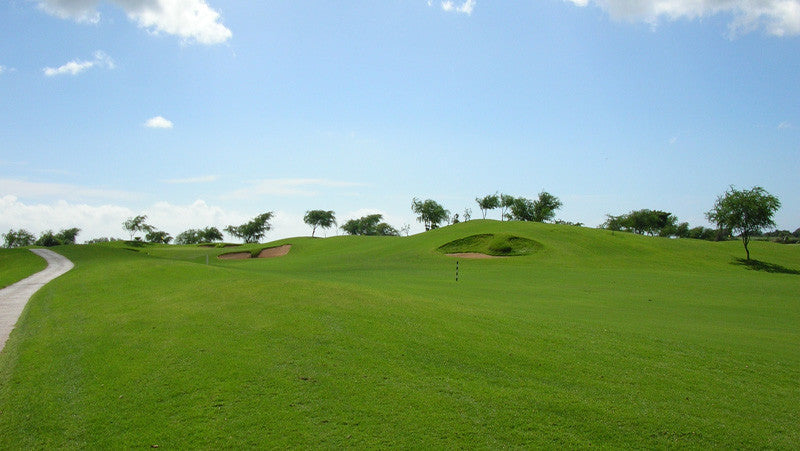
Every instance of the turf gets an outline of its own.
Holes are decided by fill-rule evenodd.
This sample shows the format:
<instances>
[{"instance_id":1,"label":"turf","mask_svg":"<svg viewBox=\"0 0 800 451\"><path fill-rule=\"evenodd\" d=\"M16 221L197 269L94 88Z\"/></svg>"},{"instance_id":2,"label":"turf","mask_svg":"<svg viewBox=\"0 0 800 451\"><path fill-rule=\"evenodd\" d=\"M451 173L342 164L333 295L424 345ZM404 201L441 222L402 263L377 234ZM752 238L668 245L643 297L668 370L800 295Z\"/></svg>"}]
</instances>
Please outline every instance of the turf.
<instances>
[{"instance_id":1,"label":"turf","mask_svg":"<svg viewBox=\"0 0 800 451\"><path fill-rule=\"evenodd\" d=\"M4 288L12 284L46 268L47 264L44 259L31 252L26 248L17 248L13 249L0 249L0 289Z\"/></svg>"},{"instance_id":2,"label":"turf","mask_svg":"<svg viewBox=\"0 0 800 451\"><path fill-rule=\"evenodd\" d=\"M245 249L292 243L292 251L283 258L222 261L214 256L237 249L160 246L126 249L124 244L56 248L75 262L77 268L43 288L30 302L0 359L0 448L108 447L402 447L406 448L589 447L795 448L800 441L796 418L800 417L800 302L800 247L752 242L755 265L741 264L742 244L663 239L566 226L472 221L410 237L368 237L296 238ZM436 249L459 239L480 234L502 234L535 240L541 246L531 255L491 260L460 260L460 281L454 279L455 261Z\"/></svg>"}]
</instances>

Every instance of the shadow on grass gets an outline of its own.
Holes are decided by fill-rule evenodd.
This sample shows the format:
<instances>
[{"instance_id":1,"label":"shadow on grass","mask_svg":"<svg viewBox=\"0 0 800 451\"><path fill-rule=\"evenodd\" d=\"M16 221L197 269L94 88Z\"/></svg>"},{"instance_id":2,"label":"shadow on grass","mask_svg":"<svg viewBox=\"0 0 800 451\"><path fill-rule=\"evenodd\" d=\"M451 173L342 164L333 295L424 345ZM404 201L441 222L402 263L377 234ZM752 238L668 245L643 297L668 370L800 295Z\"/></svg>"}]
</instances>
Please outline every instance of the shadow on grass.
<instances>
[{"instance_id":1,"label":"shadow on grass","mask_svg":"<svg viewBox=\"0 0 800 451\"><path fill-rule=\"evenodd\" d=\"M782 266L777 264L770 263L752 259L748 260L740 258L735 258L733 264L747 267L748 269L773 273L800 275L800 271Z\"/></svg>"}]
</instances>

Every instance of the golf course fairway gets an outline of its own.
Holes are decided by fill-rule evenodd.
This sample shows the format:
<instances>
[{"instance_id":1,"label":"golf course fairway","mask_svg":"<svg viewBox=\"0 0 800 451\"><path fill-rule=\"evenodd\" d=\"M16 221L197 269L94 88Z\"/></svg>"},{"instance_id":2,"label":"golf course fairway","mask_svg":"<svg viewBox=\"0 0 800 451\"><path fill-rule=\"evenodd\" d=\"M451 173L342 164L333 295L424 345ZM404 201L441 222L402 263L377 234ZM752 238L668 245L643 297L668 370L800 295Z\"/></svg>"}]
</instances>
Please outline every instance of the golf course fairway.
<instances>
[{"instance_id":1,"label":"golf course fairway","mask_svg":"<svg viewBox=\"0 0 800 451\"><path fill-rule=\"evenodd\" d=\"M0 448L341 448L585 448L798 448L800 437L800 246L751 242L752 262L745 262L741 243L659 238L562 225L475 220L407 237L365 237L295 238L231 248L110 243L53 247L76 265L71 271L51 282L32 297L0 355ZM43 265L27 251L1 250L4 269L19 261L31 273ZM259 251L288 244L291 251L275 258L218 259L222 253ZM504 252L504 243L523 243L501 258L469 259L448 256L443 252ZM25 277L3 269L0 281Z\"/></svg>"}]
</instances>

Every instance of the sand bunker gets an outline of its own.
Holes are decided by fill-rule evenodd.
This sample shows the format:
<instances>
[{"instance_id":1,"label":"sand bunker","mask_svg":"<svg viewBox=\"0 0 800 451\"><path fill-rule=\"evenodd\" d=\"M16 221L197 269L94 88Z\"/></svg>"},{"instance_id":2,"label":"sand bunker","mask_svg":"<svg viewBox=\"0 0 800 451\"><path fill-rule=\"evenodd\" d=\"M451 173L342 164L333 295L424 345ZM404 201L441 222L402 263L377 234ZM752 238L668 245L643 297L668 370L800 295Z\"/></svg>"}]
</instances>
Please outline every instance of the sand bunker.
<instances>
[{"instance_id":1,"label":"sand bunker","mask_svg":"<svg viewBox=\"0 0 800 451\"><path fill-rule=\"evenodd\" d=\"M258 258L271 258L284 256L288 254L292 246L289 244L285 245L279 246L278 247L268 248L263 250L258 254Z\"/></svg>"},{"instance_id":2,"label":"sand bunker","mask_svg":"<svg viewBox=\"0 0 800 451\"><path fill-rule=\"evenodd\" d=\"M218 256L219 259L228 260L248 259L252 257L251 253L249 252L240 252L236 253L232 253L224 254Z\"/></svg>"},{"instance_id":3,"label":"sand bunker","mask_svg":"<svg viewBox=\"0 0 800 451\"><path fill-rule=\"evenodd\" d=\"M486 259L503 258L507 258L502 256L494 256L486 254L480 253L448 253L447 256L464 258L469 259Z\"/></svg>"},{"instance_id":4,"label":"sand bunker","mask_svg":"<svg viewBox=\"0 0 800 451\"><path fill-rule=\"evenodd\" d=\"M264 249L258 254L256 258L273 258L287 255L291 249L291 244ZM250 252L238 252L236 253L230 253L219 255L218 258L225 260L237 260L254 258Z\"/></svg>"}]
</instances>

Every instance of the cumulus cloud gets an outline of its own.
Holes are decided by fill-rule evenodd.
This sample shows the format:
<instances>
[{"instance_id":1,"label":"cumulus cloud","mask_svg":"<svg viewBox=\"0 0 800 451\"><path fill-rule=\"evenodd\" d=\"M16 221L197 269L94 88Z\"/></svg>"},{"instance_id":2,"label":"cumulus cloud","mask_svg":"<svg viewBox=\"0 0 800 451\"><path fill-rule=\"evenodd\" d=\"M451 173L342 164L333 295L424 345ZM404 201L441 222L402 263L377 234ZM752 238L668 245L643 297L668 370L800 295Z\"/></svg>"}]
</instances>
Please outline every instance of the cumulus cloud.
<instances>
[{"instance_id":1,"label":"cumulus cloud","mask_svg":"<svg viewBox=\"0 0 800 451\"><path fill-rule=\"evenodd\" d=\"M121 227L122 221L134 215L130 209L115 205L107 205L93 206L83 203L72 203L62 200L49 204L39 203L30 204L20 201L16 196L10 195L0 196L0 230L4 233L10 229L25 229L35 234L39 234L46 230L58 230L76 227L82 229L78 238L78 242L101 236L123 237L123 231Z\"/></svg>"},{"instance_id":2,"label":"cumulus cloud","mask_svg":"<svg viewBox=\"0 0 800 451\"><path fill-rule=\"evenodd\" d=\"M220 22L220 14L209 6L205 0L108 0L108 2L116 5L123 9L129 18L143 28L153 33L164 33L181 37L186 41L204 44L216 44L225 42L232 36L232 32ZM81 22L99 23L100 13L96 10L102 0L38 0L39 7L46 12L59 17L72 19Z\"/></svg>"},{"instance_id":3,"label":"cumulus cloud","mask_svg":"<svg viewBox=\"0 0 800 451\"><path fill-rule=\"evenodd\" d=\"M144 124L145 127L152 128L169 129L173 128L173 123L169 120L161 116L155 116L155 117L148 119Z\"/></svg>"},{"instance_id":4,"label":"cumulus cloud","mask_svg":"<svg viewBox=\"0 0 800 451\"><path fill-rule=\"evenodd\" d=\"M23 202L13 195L0 196L0 234L12 229L25 229L37 235L46 230L59 230L74 227L81 229L77 242L84 242L92 238L113 237L128 239L129 235L122 229L122 223L128 218L141 214L148 215L147 223L174 236L190 228L216 227L221 230L228 225L238 225L248 221L261 212L243 213L208 204L201 199L187 205L173 204L166 202L158 202L140 211L114 204L93 205L62 200L51 203L29 203ZM295 236L307 235L307 228L299 215L276 211L272 220L273 230L268 233L266 239L271 240Z\"/></svg>"},{"instance_id":5,"label":"cumulus cloud","mask_svg":"<svg viewBox=\"0 0 800 451\"><path fill-rule=\"evenodd\" d=\"M49 77L67 74L72 75L76 75L84 71L93 67L104 67L112 70L115 66L113 61L108 55L101 51L96 51L94 54L94 59L85 61L77 60L73 60L58 67L47 67L43 69L44 74Z\"/></svg>"},{"instance_id":6,"label":"cumulus cloud","mask_svg":"<svg viewBox=\"0 0 800 451\"><path fill-rule=\"evenodd\" d=\"M729 14L734 16L729 24L729 31L731 36L763 28L768 34L779 36L800 35L800 0L641 0L637 1L623 0L563 0L579 6L584 7L592 3L606 9L614 19L633 21L641 21L655 25L662 19L671 20L687 19L692 20L719 14Z\"/></svg>"},{"instance_id":7,"label":"cumulus cloud","mask_svg":"<svg viewBox=\"0 0 800 451\"><path fill-rule=\"evenodd\" d=\"M250 182L248 187L237 190L222 197L232 199L241 199L254 198L271 195L276 196L317 196L319 188L340 188L362 186L362 184L358 183L339 181L324 179L309 179L299 178L287 179L265 179Z\"/></svg>"},{"instance_id":8,"label":"cumulus cloud","mask_svg":"<svg viewBox=\"0 0 800 451\"><path fill-rule=\"evenodd\" d=\"M462 4L458 5L454 1L450 0L446 0L441 2L441 7L444 11L464 14L471 15L475 5L476 1L474 0L465 0ZM431 4L429 1L429 5Z\"/></svg>"}]
</instances>

